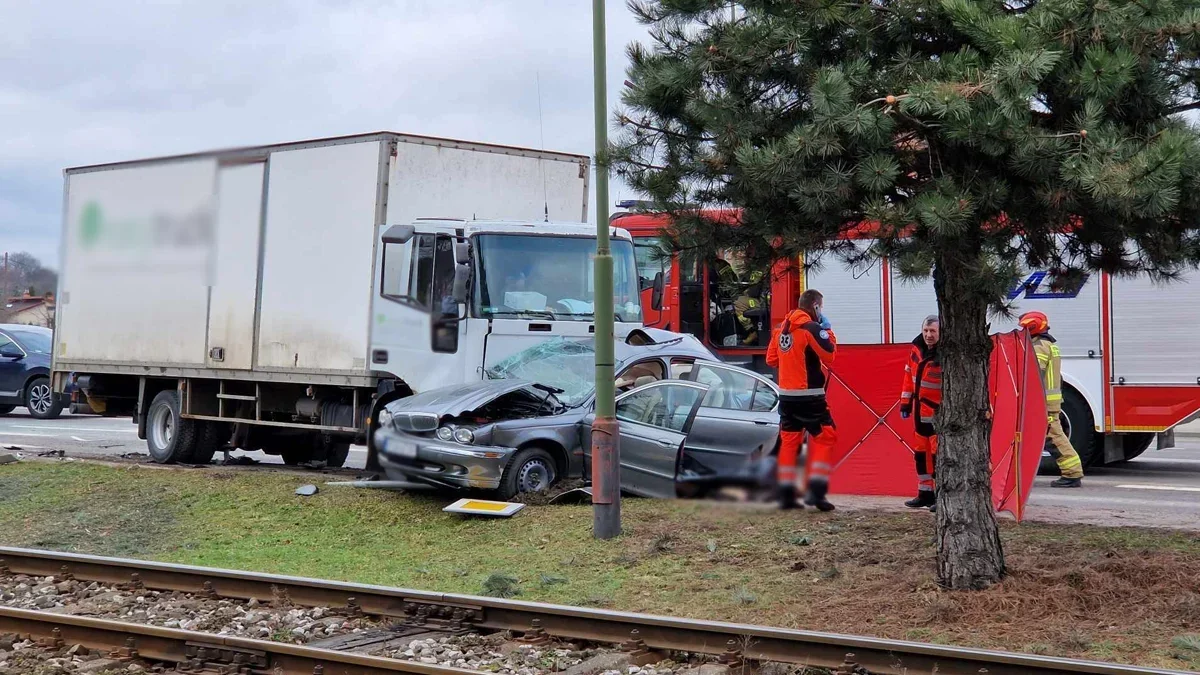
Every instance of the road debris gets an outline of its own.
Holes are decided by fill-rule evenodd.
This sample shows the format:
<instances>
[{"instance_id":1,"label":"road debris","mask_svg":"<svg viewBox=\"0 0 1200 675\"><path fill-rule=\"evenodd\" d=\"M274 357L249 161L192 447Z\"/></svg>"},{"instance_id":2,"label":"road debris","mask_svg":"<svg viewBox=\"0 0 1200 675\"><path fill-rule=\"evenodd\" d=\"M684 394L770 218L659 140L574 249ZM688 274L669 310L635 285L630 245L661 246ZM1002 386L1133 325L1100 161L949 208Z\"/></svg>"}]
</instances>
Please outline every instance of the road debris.
<instances>
[{"instance_id":1,"label":"road debris","mask_svg":"<svg viewBox=\"0 0 1200 675\"><path fill-rule=\"evenodd\" d=\"M15 454L9 453L0 454L0 465L5 464L10 464L19 461L19 456Z\"/></svg>"},{"instance_id":2,"label":"road debris","mask_svg":"<svg viewBox=\"0 0 1200 675\"><path fill-rule=\"evenodd\" d=\"M60 458L65 457L65 451L60 449L56 450L48 450L37 453L37 457L58 457Z\"/></svg>"},{"instance_id":3,"label":"road debris","mask_svg":"<svg viewBox=\"0 0 1200 675\"><path fill-rule=\"evenodd\" d=\"M295 494L301 496L311 496L317 494L319 490L316 485L308 484L299 487L295 490Z\"/></svg>"}]
</instances>

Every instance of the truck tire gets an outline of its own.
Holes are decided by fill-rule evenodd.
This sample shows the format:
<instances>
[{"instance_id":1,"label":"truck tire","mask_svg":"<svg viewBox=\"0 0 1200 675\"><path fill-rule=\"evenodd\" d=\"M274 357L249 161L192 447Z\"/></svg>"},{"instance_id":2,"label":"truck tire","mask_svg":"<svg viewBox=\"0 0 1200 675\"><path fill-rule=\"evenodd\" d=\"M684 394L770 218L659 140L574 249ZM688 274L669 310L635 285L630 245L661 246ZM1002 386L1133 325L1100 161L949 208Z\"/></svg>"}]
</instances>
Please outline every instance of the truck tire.
<instances>
[{"instance_id":1,"label":"truck tire","mask_svg":"<svg viewBox=\"0 0 1200 675\"><path fill-rule=\"evenodd\" d=\"M1109 466L1121 464L1132 460L1144 453L1155 440L1155 433L1128 433L1123 435L1122 442L1122 446L1124 457L1122 460L1108 464Z\"/></svg>"},{"instance_id":2,"label":"truck tire","mask_svg":"<svg viewBox=\"0 0 1200 675\"><path fill-rule=\"evenodd\" d=\"M158 392L147 411L146 438L149 452L155 462L160 464L191 463L200 435L197 421L181 418L178 393L173 390Z\"/></svg>"},{"instance_id":3,"label":"truck tire","mask_svg":"<svg viewBox=\"0 0 1200 675\"><path fill-rule=\"evenodd\" d=\"M350 450L350 442L334 441L327 444L326 459L326 466L330 468L340 468L344 466Z\"/></svg>"},{"instance_id":4,"label":"truck tire","mask_svg":"<svg viewBox=\"0 0 1200 675\"><path fill-rule=\"evenodd\" d=\"M16 407L15 405L0 405L0 415L6 415L12 412Z\"/></svg>"},{"instance_id":5,"label":"truck tire","mask_svg":"<svg viewBox=\"0 0 1200 675\"><path fill-rule=\"evenodd\" d=\"M38 419L55 419L59 417L64 407L63 401L54 394L48 377L37 377L30 382L26 388L25 395L25 404L31 416Z\"/></svg>"},{"instance_id":6,"label":"truck tire","mask_svg":"<svg viewBox=\"0 0 1200 675\"><path fill-rule=\"evenodd\" d=\"M546 451L540 448L528 448L517 453L503 473L498 491L499 498L506 501L523 492L545 492L557 481L557 466L553 457Z\"/></svg>"},{"instance_id":7,"label":"truck tire","mask_svg":"<svg viewBox=\"0 0 1200 675\"><path fill-rule=\"evenodd\" d=\"M1063 402L1060 420L1072 446L1076 451L1085 467L1091 465L1096 457L1102 459L1103 434L1097 433L1094 428L1094 419L1086 400L1074 389L1068 386L1063 386ZM1044 454L1039 466L1039 474L1048 475L1055 475L1060 472L1052 455ZM1047 438L1046 447L1050 446Z\"/></svg>"},{"instance_id":8,"label":"truck tire","mask_svg":"<svg viewBox=\"0 0 1200 675\"><path fill-rule=\"evenodd\" d=\"M223 423L208 421L196 423L199 427L196 446L192 453L191 462L195 464L210 464L215 454L223 448L229 435L228 430Z\"/></svg>"}]
</instances>

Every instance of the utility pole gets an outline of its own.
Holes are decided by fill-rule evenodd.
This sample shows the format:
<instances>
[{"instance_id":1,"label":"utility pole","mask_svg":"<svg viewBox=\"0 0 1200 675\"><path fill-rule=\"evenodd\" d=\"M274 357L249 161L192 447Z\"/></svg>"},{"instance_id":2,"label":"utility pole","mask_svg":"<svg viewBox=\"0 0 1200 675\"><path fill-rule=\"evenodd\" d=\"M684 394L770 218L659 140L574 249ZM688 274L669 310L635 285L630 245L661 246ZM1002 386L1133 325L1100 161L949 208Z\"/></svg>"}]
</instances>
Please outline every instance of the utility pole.
<instances>
[{"instance_id":1,"label":"utility pole","mask_svg":"<svg viewBox=\"0 0 1200 675\"><path fill-rule=\"evenodd\" d=\"M615 416L614 365L614 316L613 265L609 236L609 166L606 158L607 144L606 49L605 0L593 0L594 109L596 161L596 215L597 251L594 263L595 295L594 311L595 329L595 367L596 401L591 440L592 472L593 532L596 539L612 539L621 533L618 423Z\"/></svg>"}]
</instances>

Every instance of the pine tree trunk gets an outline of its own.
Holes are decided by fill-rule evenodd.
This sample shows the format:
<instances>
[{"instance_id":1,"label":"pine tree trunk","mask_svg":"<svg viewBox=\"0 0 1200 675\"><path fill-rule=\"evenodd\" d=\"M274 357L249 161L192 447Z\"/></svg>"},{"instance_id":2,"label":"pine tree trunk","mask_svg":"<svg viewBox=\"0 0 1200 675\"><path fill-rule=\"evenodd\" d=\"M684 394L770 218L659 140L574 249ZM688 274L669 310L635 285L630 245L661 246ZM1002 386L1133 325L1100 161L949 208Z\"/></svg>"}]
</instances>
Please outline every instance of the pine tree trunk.
<instances>
[{"instance_id":1,"label":"pine tree trunk","mask_svg":"<svg viewBox=\"0 0 1200 675\"><path fill-rule=\"evenodd\" d=\"M941 321L941 335L938 349L943 367L943 402L935 420L939 441L936 463L937 497L937 558L939 582L946 588L957 590L985 589L1005 576L1004 555L991 499L988 369L991 345L987 330L988 298L969 292L973 286L970 266L961 258L949 254L939 260L934 276Z\"/></svg>"}]
</instances>

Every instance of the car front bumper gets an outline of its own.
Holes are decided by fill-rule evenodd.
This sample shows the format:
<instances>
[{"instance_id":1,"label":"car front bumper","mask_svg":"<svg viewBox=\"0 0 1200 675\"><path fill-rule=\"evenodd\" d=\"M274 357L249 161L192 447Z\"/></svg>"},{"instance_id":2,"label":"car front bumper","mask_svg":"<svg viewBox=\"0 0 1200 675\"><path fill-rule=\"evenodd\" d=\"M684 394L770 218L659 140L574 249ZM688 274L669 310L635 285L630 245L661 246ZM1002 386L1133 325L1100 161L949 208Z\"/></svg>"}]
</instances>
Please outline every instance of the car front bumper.
<instances>
[{"instance_id":1,"label":"car front bumper","mask_svg":"<svg viewBox=\"0 0 1200 675\"><path fill-rule=\"evenodd\" d=\"M460 488L499 489L504 470L516 449L503 447L466 445L389 429L380 429L375 437L380 463L389 479L417 479Z\"/></svg>"}]
</instances>

